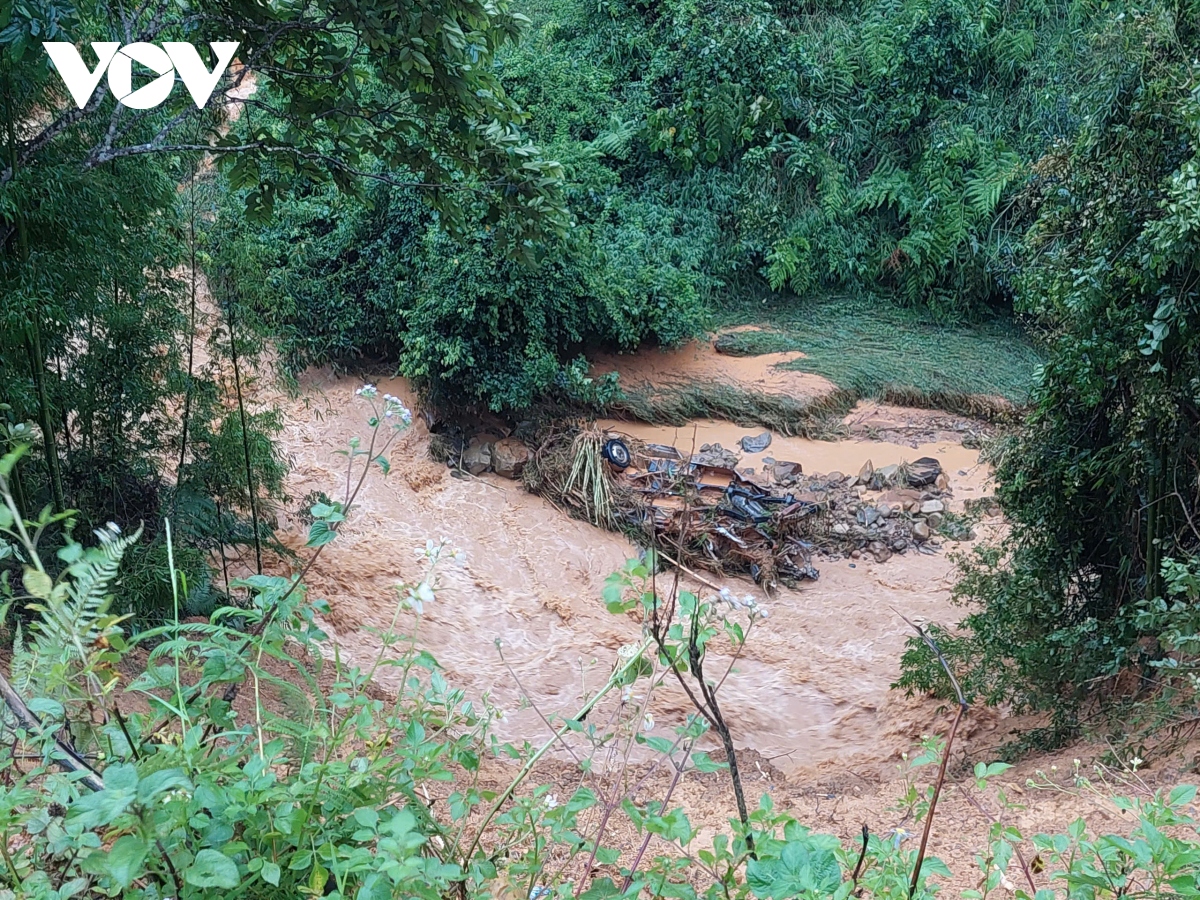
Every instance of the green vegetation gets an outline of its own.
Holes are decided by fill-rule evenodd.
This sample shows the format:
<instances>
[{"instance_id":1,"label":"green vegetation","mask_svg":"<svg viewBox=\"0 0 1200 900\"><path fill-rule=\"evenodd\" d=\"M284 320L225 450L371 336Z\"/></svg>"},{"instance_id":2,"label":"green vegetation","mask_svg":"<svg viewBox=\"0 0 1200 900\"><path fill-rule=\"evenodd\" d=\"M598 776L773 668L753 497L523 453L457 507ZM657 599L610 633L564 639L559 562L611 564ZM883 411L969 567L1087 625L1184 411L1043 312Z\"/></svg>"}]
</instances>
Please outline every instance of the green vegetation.
<instances>
[{"instance_id":1,"label":"green vegetation","mask_svg":"<svg viewBox=\"0 0 1200 900\"><path fill-rule=\"evenodd\" d=\"M770 323L761 330L732 332L719 338L720 351L736 355L755 355L800 350L805 357L781 364L783 368L815 373L860 396L911 395L914 399L934 395L995 395L1021 405L1028 401L1034 373L1043 360L1026 335L1008 319L993 319L970 326L949 324L936 320L927 313L864 298L828 297L774 304L766 309L729 307L729 324Z\"/></svg>"},{"instance_id":2,"label":"green vegetation","mask_svg":"<svg viewBox=\"0 0 1200 900\"><path fill-rule=\"evenodd\" d=\"M20 2L0 4L0 407L0 448L37 437L37 449L12 487L21 510L77 508L86 529L112 521L129 530L146 522L146 539L129 554L129 583L143 588L127 599L144 625L164 612L165 549L159 523L169 514L183 543L180 561L195 585L210 580L203 552L243 544L259 569L284 471L270 440L278 418L245 398L263 341L251 309L221 292L217 310L207 310L196 279L212 245L205 231L229 187L243 189L234 219L261 221L298 186L334 184L349 196L377 180L417 190L449 231L488 219L498 247L528 258L535 241L566 229L558 167L539 155L517 128L524 116L500 86L489 62L520 33L520 21L501 4L443 0L410 17L385 1L267 6L241 0L190 7L166 0L117 9L106 2ZM116 104L103 78L86 107L77 109L41 46L41 41L131 41L134 34L143 42L192 41L231 38L241 42L240 56L204 110L179 85L159 107L141 112ZM220 96L230 87L246 94L236 134ZM222 173L218 183L203 164L209 152ZM194 591L198 611L211 604L213 593Z\"/></svg>"},{"instance_id":3,"label":"green vegetation","mask_svg":"<svg viewBox=\"0 0 1200 900\"><path fill-rule=\"evenodd\" d=\"M1011 698L1021 707L1050 710L1060 736L1070 733L1084 704L1129 668L1175 697L1175 717L1187 716L1200 547L1200 301L1195 267L1200 258L1196 183L1199 115L1194 64L1195 17L1163 10L1109 17L1092 38L1097 55L1105 61L1080 101L1087 113L1076 136L1040 160L1023 199L1040 213L1026 238L1026 255L1017 288L1021 306L1047 334L1048 361L1033 393L1034 408L1023 428L998 449L998 497L1014 527L1003 547L983 550L958 586L958 596L969 608L964 631L944 641L969 690L994 702ZM929 687L938 672L918 648L909 657L905 685Z\"/></svg>"},{"instance_id":4,"label":"green vegetation","mask_svg":"<svg viewBox=\"0 0 1200 900\"><path fill-rule=\"evenodd\" d=\"M439 573L459 552L430 541L420 582L404 586L376 657L355 668L323 655L322 603L310 601L300 576L251 576L249 608L219 608L205 625L171 622L131 640L113 613L115 575L137 536L102 530L92 548L67 538L57 555L67 568L51 576L31 536L64 524L60 516L22 521L10 489L22 449L0 457L0 553L23 558L20 586L3 582L3 615L22 602L35 617L15 635L10 678L0 675L11 737L0 748L0 835L4 843L0 883L9 896L45 900L73 897L182 898L321 896L336 898L486 898L518 888L524 896L605 900L643 896L697 900L934 896L951 871L940 859L865 826L861 845L814 831L762 794L754 806L746 801L728 728L716 699L726 679L706 678L705 665L728 666L707 648L726 638L739 653L766 612L751 599L701 598L686 592L659 593L647 564L632 562L608 580L603 601L614 616L641 615L647 631L571 718L541 713L554 734L542 745L504 743L493 732L501 710L456 691L418 639L423 605L435 602ZM1005 886L1019 897L1186 897L1194 888L1200 826L1189 812L1197 789L1184 785L1149 798L1112 800L1134 815L1127 833L1096 835L1079 819L1066 833L1030 835L998 820L978 855L981 890L961 894L979 899ZM364 478L403 427L397 402L366 394L373 407L371 437L350 445L347 502L312 506L310 566L353 510ZM709 838L671 800L681 780L727 773L737 798L737 816ZM930 835L950 747L930 740L905 768L908 791L896 808ZM650 697L673 681L687 688L695 706L667 727L646 724ZM540 760L561 742L582 763L568 783L538 783ZM1018 809L991 781L1010 766L979 762L968 787L1001 810ZM150 641L158 641L131 692L122 689L117 671ZM399 689L386 701L372 691L373 677L383 667L397 670ZM710 729L726 747L726 764L696 747ZM484 768L497 755L516 761L497 784ZM929 788L917 787L925 768L942 760L941 772ZM171 568L176 607L186 600L186 584ZM621 826L635 829L639 842L633 851L623 845ZM129 692L150 700L148 710L130 709ZM397 630L402 615L415 626L412 635ZM629 762L635 746L649 761Z\"/></svg>"},{"instance_id":5,"label":"green vegetation","mask_svg":"<svg viewBox=\"0 0 1200 900\"><path fill-rule=\"evenodd\" d=\"M605 592L609 611L642 622L642 637L575 718L550 722L556 737L540 747L504 745L492 728L497 711L450 688L434 660L394 624L431 601L444 547L428 546L429 575L404 589L377 659L364 670L323 658L322 604L308 601L302 576L263 573L285 484L277 411L256 403L254 385L277 352L286 369L374 357L396 365L437 405L461 413L593 408L673 421L704 414L811 433L863 395L987 414L996 395L1016 402L1014 428L989 448L1009 532L964 562L956 593L966 617L912 641L899 685L1046 714L1052 739L1070 738L1109 696L1170 710L1158 723L1195 722L1200 622L1200 5L1194 0L803 0L480 0L143 3L0 0L0 624L10 648L0 680L0 899L125 896L156 900L226 896L669 898L926 897L948 870L921 851L869 834L861 851L810 831L785 812L747 796L708 647L737 658L764 610L752 601L659 592L648 564L631 564ZM1200 849L1184 788L1123 805L1137 815L1128 835L1093 836L1084 825L1033 839L999 823L981 854L981 898L1011 878L1028 897L1194 897ZM631 396L588 376L586 351L678 344L718 324L768 325L721 338L729 353L804 352L789 366L828 377L839 389L812 402L701 385ZM121 106L103 83L81 110L69 99L40 42L239 40L241 54L203 110L181 89L152 111ZM372 438L350 446L346 499L311 503L308 567L351 513L359 490L411 415L370 389ZM670 795L683 776L727 771L737 816L705 847ZM590 762L639 747L673 779L654 801L596 773ZM693 702L669 740L643 728L646 697L673 680ZM561 804L534 773L551 746L577 740L581 777ZM599 520L611 504L591 432L586 460L565 477ZM904 820L932 822L945 766L932 787L904 798ZM635 856L621 855L607 826L621 820L644 838ZM481 775L488 755L518 760L517 773L498 786ZM386 702L371 683L379 666L402 674ZM725 750L720 764L695 749L706 733ZM920 760L948 761L954 733ZM975 768L979 792L1003 767ZM1043 867L1024 869L1020 846Z\"/></svg>"}]
</instances>

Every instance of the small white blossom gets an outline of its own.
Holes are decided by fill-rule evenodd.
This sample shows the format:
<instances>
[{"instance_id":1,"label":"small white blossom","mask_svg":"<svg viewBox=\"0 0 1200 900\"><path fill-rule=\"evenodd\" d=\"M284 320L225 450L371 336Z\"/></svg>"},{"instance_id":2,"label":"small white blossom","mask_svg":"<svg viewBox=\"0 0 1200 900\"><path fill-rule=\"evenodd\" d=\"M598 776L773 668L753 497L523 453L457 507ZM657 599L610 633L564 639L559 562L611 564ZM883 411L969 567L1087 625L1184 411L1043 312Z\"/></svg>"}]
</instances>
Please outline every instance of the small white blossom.
<instances>
[{"instance_id":1,"label":"small white blossom","mask_svg":"<svg viewBox=\"0 0 1200 900\"><path fill-rule=\"evenodd\" d=\"M551 793L546 795L543 802L546 809L551 810L555 809L559 805L558 800L555 794Z\"/></svg>"},{"instance_id":2,"label":"small white blossom","mask_svg":"<svg viewBox=\"0 0 1200 900\"><path fill-rule=\"evenodd\" d=\"M356 395L371 398L377 396L378 392L377 388L373 385L368 383L363 385L363 386L355 391Z\"/></svg>"},{"instance_id":3,"label":"small white blossom","mask_svg":"<svg viewBox=\"0 0 1200 900\"><path fill-rule=\"evenodd\" d=\"M648 711L643 715L642 728L643 731L649 731L654 728L655 722L653 715Z\"/></svg>"}]
</instances>

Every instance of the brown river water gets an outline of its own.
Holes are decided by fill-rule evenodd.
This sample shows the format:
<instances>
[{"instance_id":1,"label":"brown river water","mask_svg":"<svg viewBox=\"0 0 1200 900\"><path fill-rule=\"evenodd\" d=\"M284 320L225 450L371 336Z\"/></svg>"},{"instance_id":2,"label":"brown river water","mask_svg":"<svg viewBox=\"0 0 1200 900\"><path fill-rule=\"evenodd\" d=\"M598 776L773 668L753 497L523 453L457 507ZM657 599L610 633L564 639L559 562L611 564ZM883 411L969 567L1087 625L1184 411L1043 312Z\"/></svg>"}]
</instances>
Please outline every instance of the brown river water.
<instances>
[{"instance_id":1,"label":"brown river water","mask_svg":"<svg viewBox=\"0 0 1200 900\"><path fill-rule=\"evenodd\" d=\"M626 538L571 518L514 482L491 475L459 478L428 457L428 435L420 420L390 451L391 474L371 474L354 512L308 578L313 595L330 601L329 631L346 659L366 665L379 650L373 630L387 628L396 610L396 583L420 581L425 569L413 550L441 537L465 551L465 564L441 567L437 601L426 607L419 626L419 640L444 666L448 680L476 699L486 694L508 713L500 728L502 738L539 740L546 728L532 709L520 707L525 695L547 713L572 715L585 693L605 681L621 646L639 639L636 622L608 614L600 598L605 578L638 551ZM948 547L932 555L909 552L886 561L816 558L821 578L767 600L750 580L725 581L737 594L754 593L769 606L770 618L754 629L748 647L722 690L723 705L737 711L731 726L740 747L752 748L784 772L810 770L839 759L875 766L894 759L929 727L931 705L890 691L908 630L897 611L914 620L954 620L957 611L947 602L953 567ZM979 464L978 453L951 439L927 440L954 432L934 414L865 405L846 417L851 437L834 443L776 436L764 454L744 456L743 467L765 456L802 463L805 472L856 472L868 458L878 467L930 455L940 460L954 491L953 505L987 492L987 468ZM353 392L362 382L316 370L305 375L300 398L284 402L286 425L281 439L291 464L287 493L296 501L314 490L341 497L345 460L335 454L354 435L366 436L368 408ZM652 442L689 446L717 442L731 449L752 430L716 421L698 421L681 429L611 421L607 427ZM660 695L664 722L687 710L686 700L669 692ZM402 379L380 379L379 391L412 397ZM302 527L294 522L283 530L299 548ZM891 434L892 440L866 440L854 432ZM412 629L415 617L405 611L401 625Z\"/></svg>"}]
</instances>

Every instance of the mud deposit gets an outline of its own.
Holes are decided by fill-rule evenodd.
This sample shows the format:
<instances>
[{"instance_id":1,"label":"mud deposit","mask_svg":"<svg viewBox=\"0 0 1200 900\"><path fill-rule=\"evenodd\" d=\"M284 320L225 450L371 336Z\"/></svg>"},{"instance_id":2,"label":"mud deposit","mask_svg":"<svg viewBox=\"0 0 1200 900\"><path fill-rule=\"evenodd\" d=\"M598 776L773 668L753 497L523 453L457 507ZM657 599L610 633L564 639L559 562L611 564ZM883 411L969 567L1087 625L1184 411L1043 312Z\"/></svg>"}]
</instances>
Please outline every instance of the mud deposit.
<instances>
[{"instance_id":1,"label":"mud deposit","mask_svg":"<svg viewBox=\"0 0 1200 900\"><path fill-rule=\"evenodd\" d=\"M420 641L440 660L450 681L475 698L486 694L509 713L501 731L504 738L538 740L546 728L532 709L520 709L520 697L527 694L547 713L572 714L586 691L605 681L620 646L638 639L637 623L607 614L600 598L604 579L638 551L623 537L566 517L553 505L496 476L459 478L427 456L428 436L420 421L390 452L391 475L371 474L356 511L309 577L312 593L331 603L330 629L344 656L365 664L379 649L374 630L387 628L396 609L396 583L420 581L425 571L412 549L442 537L466 551L466 564L442 568L438 598L421 617ZM818 560L822 577L795 590L783 590L769 601L770 619L754 630L747 650L723 688L739 747L751 748L784 773L811 770L835 760L880 768L927 730L936 705L902 698L889 691L907 632L896 610L915 620L953 618L947 599L952 563L944 549L932 555L910 552L880 564L868 559ZM302 398L289 404L283 440L293 466L287 493L297 500L316 490L340 497L345 462L335 454L354 434L366 435L367 408L353 393L360 382L318 372L307 375ZM880 465L934 455L949 475L956 503L984 491L987 472L978 463L978 452L949 441L906 443L851 438L837 443L776 437L765 455L800 461L806 470L855 472L868 458ZM698 421L691 429L665 429L610 423L645 439L680 445L718 441L731 448L746 431L724 423ZM676 720L687 704L667 691L655 716L660 723ZM379 390L404 395L404 382L379 380ZM910 426L893 412L874 407L871 416L891 415L900 433ZM730 588L762 595L750 581L730 580ZM299 547L303 528L292 521L289 538ZM916 434L929 433L928 422L919 422Z\"/></svg>"}]
</instances>

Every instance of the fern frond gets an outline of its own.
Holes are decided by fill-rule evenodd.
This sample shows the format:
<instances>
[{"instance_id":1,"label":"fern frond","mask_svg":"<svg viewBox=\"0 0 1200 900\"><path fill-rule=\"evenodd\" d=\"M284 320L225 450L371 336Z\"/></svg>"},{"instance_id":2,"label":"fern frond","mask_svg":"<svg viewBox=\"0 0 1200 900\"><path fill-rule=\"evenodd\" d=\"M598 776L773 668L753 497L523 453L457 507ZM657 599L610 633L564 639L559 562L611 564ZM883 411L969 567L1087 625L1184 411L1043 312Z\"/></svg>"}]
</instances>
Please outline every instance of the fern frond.
<instances>
[{"instance_id":1,"label":"fern frond","mask_svg":"<svg viewBox=\"0 0 1200 900\"><path fill-rule=\"evenodd\" d=\"M29 608L40 614L40 619L31 625L39 651L73 649L83 664L89 661L89 649L115 628L115 621L107 614L112 599L107 591L117 575L126 550L139 539L142 532L140 528L128 536L108 529L96 530L100 544L83 552L81 558L68 567L69 578L59 582L42 602L29 604Z\"/></svg>"}]
</instances>

